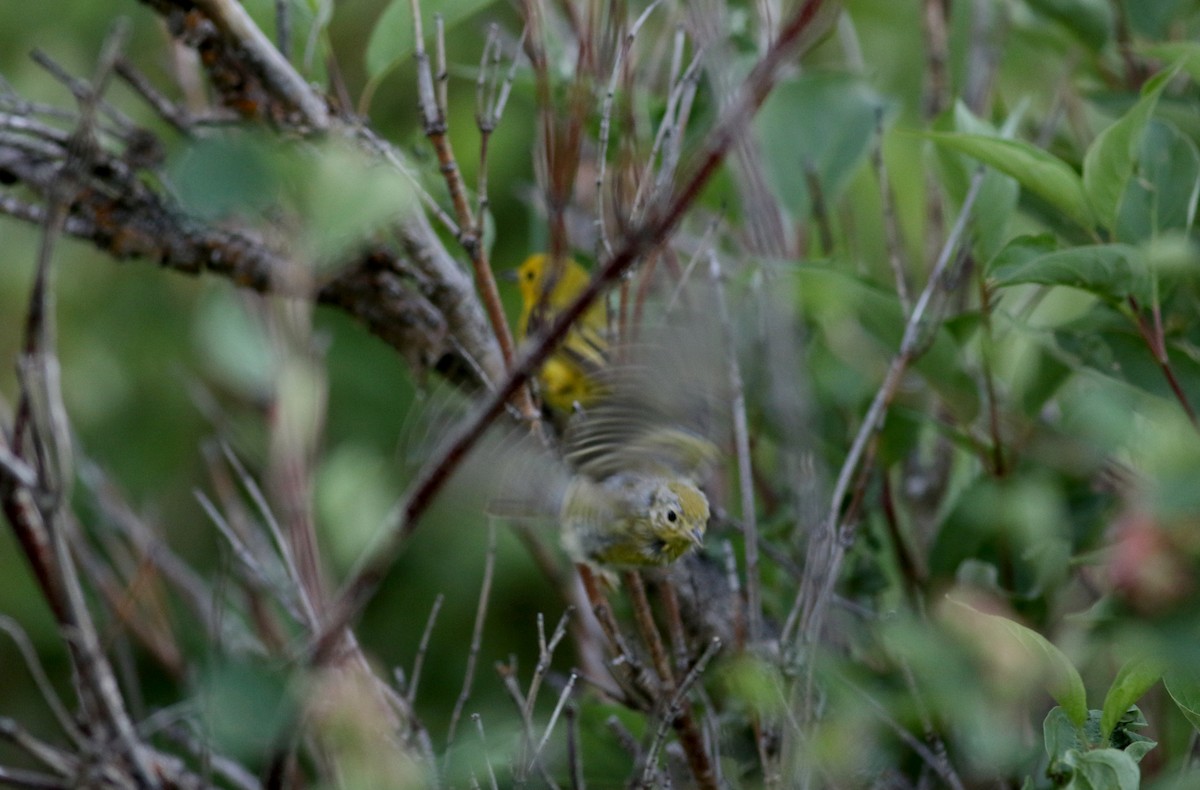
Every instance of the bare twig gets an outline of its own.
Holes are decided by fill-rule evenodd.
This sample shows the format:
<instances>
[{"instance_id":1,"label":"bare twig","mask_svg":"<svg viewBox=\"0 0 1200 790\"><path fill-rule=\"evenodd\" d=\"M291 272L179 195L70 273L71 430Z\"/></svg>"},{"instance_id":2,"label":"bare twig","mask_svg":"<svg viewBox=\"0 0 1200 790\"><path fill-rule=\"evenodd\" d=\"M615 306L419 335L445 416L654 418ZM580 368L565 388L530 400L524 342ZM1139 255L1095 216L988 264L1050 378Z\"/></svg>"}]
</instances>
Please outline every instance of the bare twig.
<instances>
[{"instance_id":1,"label":"bare twig","mask_svg":"<svg viewBox=\"0 0 1200 790\"><path fill-rule=\"evenodd\" d=\"M420 640L408 683L404 694L410 705L414 702L421 676L424 661L434 626L445 598L444 594L439 593L435 598L429 614Z\"/></svg>"},{"instance_id":2,"label":"bare twig","mask_svg":"<svg viewBox=\"0 0 1200 790\"><path fill-rule=\"evenodd\" d=\"M6 615L0 615L0 629L7 633L17 647L35 684L59 726L72 742L78 745L84 743L84 738L47 676L35 649L25 632L16 621Z\"/></svg>"},{"instance_id":3,"label":"bare twig","mask_svg":"<svg viewBox=\"0 0 1200 790\"><path fill-rule=\"evenodd\" d=\"M549 640L545 638L543 616L540 612L537 617L539 653L538 661L530 685L530 689L526 697L526 714L531 717L541 683L549 670L555 649L567 632L567 628L573 608L569 606L561 616Z\"/></svg>"},{"instance_id":4,"label":"bare twig","mask_svg":"<svg viewBox=\"0 0 1200 790\"><path fill-rule=\"evenodd\" d=\"M499 790L499 787L489 754L481 716L477 713L472 713L471 717L476 726L479 737L483 755L488 772L491 790Z\"/></svg>"},{"instance_id":5,"label":"bare twig","mask_svg":"<svg viewBox=\"0 0 1200 790\"><path fill-rule=\"evenodd\" d=\"M488 258L487 248L482 239L482 216L476 217L468 201L467 190L455 157L448 133L444 34L439 31L437 48L439 72L436 88L424 42L419 0L411 0L416 48L418 95L426 136L433 146L453 205L459 228L458 241L471 259L477 288L506 367L511 369L514 362L515 344L505 316L498 289ZM525 419L536 425L539 417L529 387L522 384L514 393L516 407ZM442 31L440 15L437 30Z\"/></svg>"},{"instance_id":6,"label":"bare twig","mask_svg":"<svg viewBox=\"0 0 1200 790\"><path fill-rule=\"evenodd\" d=\"M452 711L446 741L448 745L453 743L457 725L463 709L472 692L475 670L482 639L482 634L489 602L494 572L496 549L496 532L494 520L488 518L488 542L479 598L463 682L462 688ZM447 749L447 760L450 753Z\"/></svg>"},{"instance_id":7,"label":"bare twig","mask_svg":"<svg viewBox=\"0 0 1200 790\"><path fill-rule=\"evenodd\" d=\"M805 563L805 577L781 636L781 645L789 642L794 629L804 645L816 644L846 553L853 540L853 526L843 520L842 507L852 482L861 472L859 465L882 425L893 398L908 368L914 360L927 334L926 321L932 322L940 311L943 275L954 258L965 233L968 221L983 180L981 169L976 171L953 230L946 240L926 284L909 318L897 352L853 442L836 481L821 535L813 540L822 542L822 546L812 545ZM808 663L806 700L810 700L814 663Z\"/></svg>"},{"instance_id":8,"label":"bare twig","mask_svg":"<svg viewBox=\"0 0 1200 790\"><path fill-rule=\"evenodd\" d=\"M843 676L840 680L859 695L879 718L890 729L910 748L953 790L964 790L964 786L957 774L947 762L938 758L929 748L891 716L885 707L870 695L867 691Z\"/></svg>"},{"instance_id":9,"label":"bare twig","mask_svg":"<svg viewBox=\"0 0 1200 790\"><path fill-rule=\"evenodd\" d=\"M572 672L553 710L542 737L534 751L529 763L530 767L538 761L545 747L563 709L569 699L578 676Z\"/></svg>"},{"instance_id":10,"label":"bare twig","mask_svg":"<svg viewBox=\"0 0 1200 790\"><path fill-rule=\"evenodd\" d=\"M631 50L637 34L661 0L652 0L630 27L614 54L613 63L601 110L598 140L599 148L597 156L597 173L595 181L595 204L596 252L597 258L612 254L604 213L605 200L604 195L604 184L607 162L607 155L610 133L612 107L614 102L618 78Z\"/></svg>"},{"instance_id":11,"label":"bare twig","mask_svg":"<svg viewBox=\"0 0 1200 790\"><path fill-rule=\"evenodd\" d=\"M748 638L751 644L756 643L760 637L761 595L759 565L759 541L751 464L749 429L741 370L737 359L736 342L733 332L732 319L726 297L720 262L715 251L709 251L709 274L715 290L718 316L721 323L728 369L727 373L730 389L730 407L733 424L733 435L741 499L740 510L745 540L747 615Z\"/></svg>"},{"instance_id":12,"label":"bare twig","mask_svg":"<svg viewBox=\"0 0 1200 790\"><path fill-rule=\"evenodd\" d=\"M821 255L826 256L830 255L833 250L834 241L827 203L822 185L817 170L811 161L804 161L803 166L803 174L810 198L812 218L817 228Z\"/></svg>"},{"instance_id":13,"label":"bare twig","mask_svg":"<svg viewBox=\"0 0 1200 790\"><path fill-rule=\"evenodd\" d=\"M649 787L656 767L657 753L665 739L667 729L681 713L681 707L687 703L686 695L694 684L698 681L711 658L720 650L721 644L719 639L713 638L691 669L679 684L663 713L650 745L645 754L641 781L643 786ZM715 777L710 777L711 786L715 787ZM696 781L704 786L698 776Z\"/></svg>"},{"instance_id":14,"label":"bare twig","mask_svg":"<svg viewBox=\"0 0 1200 790\"><path fill-rule=\"evenodd\" d=\"M1171 366L1160 319L1153 324L1146 320L1137 299L1131 295L1128 300L1134 321L1140 335L1163 374L1174 396L1194 427L1200 430L1200 421Z\"/></svg>"},{"instance_id":15,"label":"bare twig","mask_svg":"<svg viewBox=\"0 0 1200 790\"><path fill-rule=\"evenodd\" d=\"M698 787L708 790L716 790L716 781L711 759L695 721L691 704L680 690L690 687L691 683L685 682L677 685L669 659L651 612L641 577L635 572L626 572L623 577L630 593L631 605L642 641L649 649L664 692L671 694L671 701L665 713L664 723L668 723L678 731L687 762ZM652 761L655 749L651 748L647 759ZM719 640L714 640L713 644L719 645Z\"/></svg>"},{"instance_id":16,"label":"bare twig","mask_svg":"<svg viewBox=\"0 0 1200 790\"><path fill-rule=\"evenodd\" d=\"M907 280L904 248L887 169L883 160L883 108L878 106L875 110L875 124L874 139L871 151L871 162L878 181L889 264L892 270L898 296L902 308L906 317L911 311L911 300Z\"/></svg>"},{"instance_id":17,"label":"bare twig","mask_svg":"<svg viewBox=\"0 0 1200 790\"><path fill-rule=\"evenodd\" d=\"M579 752L579 741L577 709L575 705L570 705L566 708L567 726L567 753L568 771L572 790L584 790L584 783L582 758Z\"/></svg>"}]
</instances>

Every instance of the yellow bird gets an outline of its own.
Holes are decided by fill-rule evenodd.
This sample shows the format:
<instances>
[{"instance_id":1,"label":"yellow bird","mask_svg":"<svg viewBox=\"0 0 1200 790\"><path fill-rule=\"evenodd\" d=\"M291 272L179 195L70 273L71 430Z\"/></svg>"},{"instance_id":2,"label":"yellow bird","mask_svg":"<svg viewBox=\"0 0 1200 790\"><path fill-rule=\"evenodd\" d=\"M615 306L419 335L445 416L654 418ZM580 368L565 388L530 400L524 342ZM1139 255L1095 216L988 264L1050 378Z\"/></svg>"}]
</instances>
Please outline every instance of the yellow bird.
<instances>
[{"instance_id":1,"label":"yellow bird","mask_svg":"<svg viewBox=\"0 0 1200 790\"><path fill-rule=\"evenodd\" d=\"M570 413L577 404L582 407L589 406L602 391L595 375L606 365L608 329L607 312L603 302L597 301L583 314L542 367L537 377L543 401L551 408L562 413ZM552 266L549 256L539 253L528 257L517 270L517 280L522 302L522 307L517 327L518 340L523 341L548 327L561 310L574 300L586 287L590 279L588 272L574 260L564 258L557 267Z\"/></svg>"}]
</instances>

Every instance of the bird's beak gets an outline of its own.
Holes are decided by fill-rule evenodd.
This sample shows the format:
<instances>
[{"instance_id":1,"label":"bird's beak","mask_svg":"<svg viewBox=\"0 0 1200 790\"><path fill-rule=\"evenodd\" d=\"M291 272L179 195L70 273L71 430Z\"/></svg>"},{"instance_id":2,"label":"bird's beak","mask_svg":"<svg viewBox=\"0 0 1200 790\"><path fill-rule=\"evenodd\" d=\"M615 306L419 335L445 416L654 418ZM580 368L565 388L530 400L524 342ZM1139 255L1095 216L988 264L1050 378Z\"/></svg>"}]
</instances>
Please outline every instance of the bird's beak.
<instances>
[{"instance_id":1,"label":"bird's beak","mask_svg":"<svg viewBox=\"0 0 1200 790\"><path fill-rule=\"evenodd\" d=\"M514 268L502 271L498 273L498 279L508 282L516 282L518 278L518 270Z\"/></svg>"},{"instance_id":2,"label":"bird's beak","mask_svg":"<svg viewBox=\"0 0 1200 790\"><path fill-rule=\"evenodd\" d=\"M703 547L703 531L697 528L690 531L689 535L696 547L701 548Z\"/></svg>"}]
</instances>

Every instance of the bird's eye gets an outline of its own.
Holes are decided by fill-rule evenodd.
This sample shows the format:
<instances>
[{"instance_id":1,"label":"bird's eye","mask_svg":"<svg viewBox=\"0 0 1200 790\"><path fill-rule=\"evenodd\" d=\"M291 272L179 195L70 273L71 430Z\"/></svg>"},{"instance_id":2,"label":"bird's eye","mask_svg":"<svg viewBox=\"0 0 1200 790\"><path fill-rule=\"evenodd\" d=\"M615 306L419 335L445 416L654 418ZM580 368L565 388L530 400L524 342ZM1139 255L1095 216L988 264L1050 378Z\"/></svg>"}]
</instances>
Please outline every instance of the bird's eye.
<instances>
[{"instance_id":1,"label":"bird's eye","mask_svg":"<svg viewBox=\"0 0 1200 790\"><path fill-rule=\"evenodd\" d=\"M525 273L525 279L532 281L535 276L535 271L530 270Z\"/></svg>"},{"instance_id":2,"label":"bird's eye","mask_svg":"<svg viewBox=\"0 0 1200 790\"><path fill-rule=\"evenodd\" d=\"M677 521L677 513L673 510L668 510L666 516L667 520L673 523Z\"/></svg>"}]
</instances>

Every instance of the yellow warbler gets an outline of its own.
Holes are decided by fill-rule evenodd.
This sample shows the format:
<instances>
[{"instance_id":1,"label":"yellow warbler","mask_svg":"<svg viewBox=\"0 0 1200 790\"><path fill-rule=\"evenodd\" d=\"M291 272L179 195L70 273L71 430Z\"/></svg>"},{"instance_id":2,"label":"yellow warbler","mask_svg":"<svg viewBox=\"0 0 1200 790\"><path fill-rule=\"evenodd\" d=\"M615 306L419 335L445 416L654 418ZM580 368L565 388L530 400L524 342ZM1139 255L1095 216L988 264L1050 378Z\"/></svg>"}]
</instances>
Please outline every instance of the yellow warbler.
<instances>
[{"instance_id":1,"label":"yellow warbler","mask_svg":"<svg viewBox=\"0 0 1200 790\"><path fill-rule=\"evenodd\" d=\"M629 567L669 564L702 543L710 513L708 500L696 481L718 456L717 448L707 439L677 425L646 396L664 370L635 364L604 372L604 394L592 408L572 420L563 437L565 459L574 473L564 493L559 516L564 547L576 562L587 562L604 567Z\"/></svg>"},{"instance_id":2,"label":"yellow warbler","mask_svg":"<svg viewBox=\"0 0 1200 790\"><path fill-rule=\"evenodd\" d=\"M601 391L594 374L604 366L608 325L606 311L603 302L597 302L583 314L539 371L538 380L543 401L556 411L568 413L577 405L589 406ZM589 275L581 265L571 259L565 259L555 268L549 257L540 253L528 257L517 270L517 279L522 302L522 308L517 327L518 340L524 340L551 324L558 313L583 291L589 281Z\"/></svg>"},{"instance_id":3,"label":"yellow warbler","mask_svg":"<svg viewBox=\"0 0 1200 790\"><path fill-rule=\"evenodd\" d=\"M605 567L629 567L670 564L692 548L701 547L709 515L709 504L705 495L692 480L681 474L655 474L634 470L595 480L585 474L577 474L567 487L560 514L563 546L574 561L591 563Z\"/></svg>"}]
</instances>

